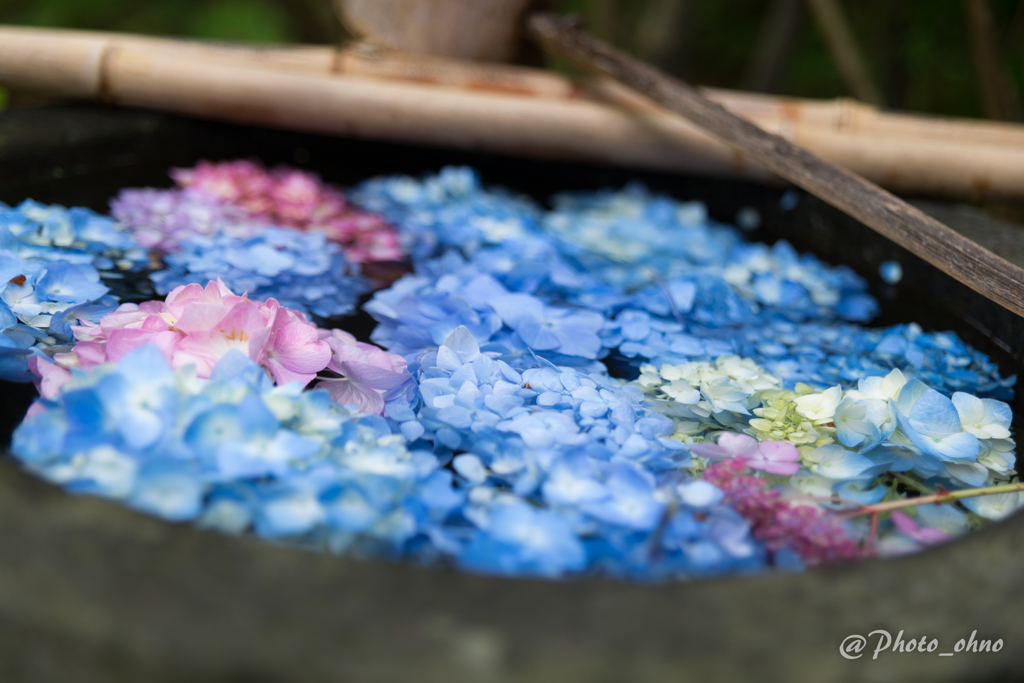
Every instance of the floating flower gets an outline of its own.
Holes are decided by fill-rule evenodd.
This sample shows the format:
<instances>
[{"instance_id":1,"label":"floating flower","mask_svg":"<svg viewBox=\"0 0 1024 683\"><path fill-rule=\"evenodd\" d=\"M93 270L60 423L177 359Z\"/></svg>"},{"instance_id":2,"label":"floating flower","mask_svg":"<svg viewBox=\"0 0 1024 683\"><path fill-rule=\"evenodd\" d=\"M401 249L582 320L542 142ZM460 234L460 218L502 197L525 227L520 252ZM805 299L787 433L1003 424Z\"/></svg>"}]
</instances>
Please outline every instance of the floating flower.
<instances>
[{"instance_id":1,"label":"floating flower","mask_svg":"<svg viewBox=\"0 0 1024 683\"><path fill-rule=\"evenodd\" d=\"M48 206L27 200L13 210L0 203L0 378L10 381L29 381L33 378L28 366L33 356L63 352L71 341L71 325L78 320L94 321L115 308L117 301L110 293L111 286L143 268L147 257L129 235L116 229L114 222L85 209Z\"/></svg>"},{"instance_id":2,"label":"floating flower","mask_svg":"<svg viewBox=\"0 0 1024 683\"><path fill-rule=\"evenodd\" d=\"M356 405L360 413L383 415L386 402L402 398L408 401L407 395L414 377L408 372L406 360L399 355L389 353L373 345L357 341L354 336L341 330L319 330L319 338L331 348L331 359L326 368L341 376L337 379L321 377L318 387L327 389L333 400L342 405Z\"/></svg>"},{"instance_id":3,"label":"floating flower","mask_svg":"<svg viewBox=\"0 0 1024 683\"><path fill-rule=\"evenodd\" d=\"M975 460L980 450L977 436L962 430L961 420L955 406L951 400L917 380L911 380L901 390L895 407L901 430L918 449L941 460Z\"/></svg>"},{"instance_id":4,"label":"floating flower","mask_svg":"<svg viewBox=\"0 0 1024 683\"><path fill-rule=\"evenodd\" d=\"M193 364L199 377L208 379L219 360L233 350L238 350L268 370L278 383L298 382L305 386L331 361L331 348L302 314L280 306L277 301L255 302L233 293L219 281L211 282L204 288L194 284L175 288L164 301L153 301L140 304L124 304L95 323L86 323L74 328L78 342L71 352L55 356L55 363L38 357L33 364L45 397L51 398L67 378L51 364L66 371L76 367L87 369L120 359L142 345L154 345L175 369Z\"/></svg>"},{"instance_id":5,"label":"floating flower","mask_svg":"<svg viewBox=\"0 0 1024 683\"><path fill-rule=\"evenodd\" d=\"M793 445L785 441L765 441L760 443L756 440L746 435L726 432L721 435L715 444L705 443L689 446L692 454L711 459L720 459L738 457L743 459L749 467L766 471L772 474L785 475L795 474L799 469L800 454Z\"/></svg>"},{"instance_id":6,"label":"floating flower","mask_svg":"<svg viewBox=\"0 0 1024 683\"><path fill-rule=\"evenodd\" d=\"M431 454L410 452L399 438L390 434L380 418L352 415L321 391L303 392L298 384L274 387L263 368L234 350L219 361L207 379L196 379L193 366L173 370L158 347L147 344L130 351L118 362L75 371L61 391L43 400L14 434L13 452L30 470L73 491L114 498L139 509L173 521L194 520L204 526L235 533L250 529L267 538L287 537L313 548L341 549L362 543L398 555L408 552L407 540L436 526L463 500Z\"/></svg>"},{"instance_id":7,"label":"floating flower","mask_svg":"<svg viewBox=\"0 0 1024 683\"><path fill-rule=\"evenodd\" d=\"M799 414L817 424L824 424L832 421L836 410L842 399L842 389L839 385L824 391L800 396L794 399Z\"/></svg>"},{"instance_id":8,"label":"floating flower","mask_svg":"<svg viewBox=\"0 0 1024 683\"><path fill-rule=\"evenodd\" d=\"M314 174L296 169L283 167L269 172L257 162L239 160L219 163L202 161L193 169L174 169L171 174L179 185L216 200L230 209L243 212L249 220L324 234L328 240L341 244L349 261L356 263L404 260L396 230L377 214L363 211L348 202L341 190L327 184Z\"/></svg>"},{"instance_id":9,"label":"floating flower","mask_svg":"<svg viewBox=\"0 0 1024 683\"><path fill-rule=\"evenodd\" d=\"M945 542L950 540L950 536L941 530L920 525L916 522L908 515L899 511L893 511L891 515L892 520L896 528L900 533L917 542L923 545L932 545Z\"/></svg>"},{"instance_id":10,"label":"floating flower","mask_svg":"<svg viewBox=\"0 0 1024 683\"><path fill-rule=\"evenodd\" d=\"M809 505L795 505L780 498L777 490L770 489L764 480L744 475L747 461L742 458L731 458L712 464L704 472L704 479L718 486L725 493L725 500L733 504L737 510L751 525L753 535L764 543L770 551L793 551L808 565L813 566L864 557L858 541L850 536L837 521L826 516L825 511Z\"/></svg>"},{"instance_id":11,"label":"floating flower","mask_svg":"<svg viewBox=\"0 0 1024 683\"><path fill-rule=\"evenodd\" d=\"M166 268L153 274L152 279L158 293L164 294L184 285L220 279L231 289L248 292L254 299L277 299L282 305L326 319L351 313L360 294L370 289L370 284L358 275L358 268L347 262L339 247L326 241L323 235L280 228L267 228L250 237L240 238L227 235L191 237L180 242L180 251L164 257Z\"/></svg>"},{"instance_id":12,"label":"floating flower","mask_svg":"<svg viewBox=\"0 0 1024 683\"><path fill-rule=\"evenodd\" d=\"M958 392L952 395L952 401L960 418L962 429L980 439L1004 439L1010 436L1009 428L1012 417L1012 413L1008 405L1002 402L989 399L981 399L962 392Z\"/></svg>"},{"instance_id":13,"label":"floating flower","mask_svg":"<svg viewBox=\"0 0 1024 683\"><path fill-rule=\"evenodd\" d=\"M179 251L181 242L191 237L225 235L240 238L251 237L270 226L254 219L243 210L224 203L203 193L187 190L162 190L150 188L124 189L110 202L112 215L134 236L140 246L155 249L165 254Z\"/></svg>"}]
</instances>

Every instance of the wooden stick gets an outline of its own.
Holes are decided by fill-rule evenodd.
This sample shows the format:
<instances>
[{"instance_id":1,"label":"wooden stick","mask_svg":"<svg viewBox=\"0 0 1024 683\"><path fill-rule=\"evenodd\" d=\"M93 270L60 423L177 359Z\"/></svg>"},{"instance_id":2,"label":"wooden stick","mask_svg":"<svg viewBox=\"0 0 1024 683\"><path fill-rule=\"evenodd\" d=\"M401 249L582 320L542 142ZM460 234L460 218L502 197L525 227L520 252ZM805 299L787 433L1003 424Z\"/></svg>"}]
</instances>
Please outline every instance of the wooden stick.
<instances>
[{"instance_id":1,"label":"wooden stick","mask_svg":"<svg viewBox=\"0 0 1024 683\"><path fill-rule=\"evenodd\" d=\"M835 61L852 94L859 99L874 105L881 106L884 102L881 92L871 77L841 8L835 0L806 0L813 11Z\"/></svg>"},{"instance_id":2,"label":"wooden stick","mask_svg":"<svg viewBox=\"0 0 1024 683\"><path fill-rule=\"evenodd\" d=\"M519 155L566 159L768 181L774 176L752 158L734 150L654 102L604 77L581 87L558 75L533 69L362 51L337 51L329 46L280 47L224 46L136 36L0 27L0 83L20 89L164 109L193 115L321 132L485 149ZM961 196L998 195L1024 196L1024 127L1001 123L969 123L915 116L889 116L854 101L814 102L714 90L703 91L736 113L834 162L900 191Z\"/></svg>"},{"instance_id":3,"label":"wooden stick","mask_svg":"<svg viewBox=\"0 0 1024 683\"><path fill-rule=\"evenodd\" d=\"M778 174L847 213L981 294L1019 315L1024 315L1024 271L968 239L895 196L857 175L832 164L789 142L731 114L690 87L588 35L579 24L550 14L535 14L528 22L530 32L546 50L587 68L619 80L710 132L736 149L756 159Z\"/></svg>"},{"instance_id":4,"label":"wooden stick","mask_svg":"<svg viewBox=\"0 0 1024 683\"><path fill-rule=\"evenodd\" d=\"M837 501L841 502L850 502L858 508L851 511L843 511L844 517L848 519L865 514L876 514L905 508L931 504L939 504L977 497L1018 492L1024 490L1024 483L1015 483L994 486L950 491L935 494L866 505L860 504L850 501Z\"/></svg>"}]
</instances>

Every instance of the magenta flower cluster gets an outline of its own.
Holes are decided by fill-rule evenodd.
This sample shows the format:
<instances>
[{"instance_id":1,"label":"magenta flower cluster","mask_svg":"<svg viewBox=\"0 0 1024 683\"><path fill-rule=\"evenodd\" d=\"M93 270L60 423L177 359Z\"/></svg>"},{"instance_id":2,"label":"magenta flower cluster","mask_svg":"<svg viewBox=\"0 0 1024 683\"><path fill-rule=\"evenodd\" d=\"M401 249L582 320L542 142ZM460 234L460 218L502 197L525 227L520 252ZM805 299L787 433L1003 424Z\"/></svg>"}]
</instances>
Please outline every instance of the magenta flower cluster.
<instances>
[{"instance_id":1,"label":"magenta flower cluster","mask_svg":"<svg viewBox=\"0 0 1024 683\"><path fill-rule=\"evenodd\" d=\"M218 163L201 161L192 169L173 169L171 175L180 186L198 191L244 211L251 219L269 224L324 233L328 239L343 244L347 260L355 262L399 261L405 259L396 230L377 214L361 210L348 202L341 190L324 182L315 174L297 169L284 167L269 171L256 161L238 160Z\"/></svg>"},{"instance_id":2,"label":"magenta flower cluster","mask_svg":"<svg viewBox=\"0 0 1024 683\"><path fill-rule=\"evenodd\" d=\"M752 535L764 544L767 550L774 553L794 551L807 566L815 566L864 557L868 554L859 542L846 533L841 523L820 507L798 504L782 499L779 489L772 489L767 481L747 474L747 469L752 461L740 456L711 463L704 472L703 478L719 487L724 493L724 502L732 506L751 526Z\"/></svg>"}]
</instances>

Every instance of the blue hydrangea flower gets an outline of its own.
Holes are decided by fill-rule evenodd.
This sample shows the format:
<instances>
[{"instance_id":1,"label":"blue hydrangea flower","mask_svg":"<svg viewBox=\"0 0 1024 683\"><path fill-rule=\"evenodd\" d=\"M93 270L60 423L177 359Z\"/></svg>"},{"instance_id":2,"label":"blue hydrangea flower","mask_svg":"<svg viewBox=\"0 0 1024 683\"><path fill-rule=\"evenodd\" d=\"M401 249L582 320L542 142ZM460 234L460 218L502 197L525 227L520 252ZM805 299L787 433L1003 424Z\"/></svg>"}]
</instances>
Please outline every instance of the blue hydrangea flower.
<instances>
[{"instance_id":1,"label":"blue hydrangea flower","mask_svg":"<svg viewBox=\"0 0 1024 683\"><path fill-rule=\"evenodd\" d=\"M84 208L76 207L70 209L57 205L45 205L27 199L14 209L0 203L0 248L13 251L22 258L33 260L62 260L78 264L91 264L101 271L134 271L144 269L149 261L148 255L131 236L111 219Z\"/></svg>"},{"instance_id":2,"label":"blue hydrangea flower","mask_svg":"<svg viewBox=\"0 0 1024 683\"><path fill-rule=\"evenodd\" d=\"M16 431L12 451L30 470L73 491L115 498L144 511L175 521L195 520L207 526L237 533L249 527L268 538L289 538L316 547L338 549L363 545L393 554L405 554L407 540L444 520L462 499L431 453L407 450L401 437L393 435L382 418L351 415L322 391L303 392L297 384L275 387L264 371L240 353L229 354L218 364L209 380L198 380L190 368L173 372L155 347L145 345L125 356L120 362L99 367L89 373L76 372L55 401L40 401L32 414Z\"/></svg>"},{"instance_id":3,"label":"blue hydrangea flower","mask_svg":"<svg viewBox=\"0 0 1024 683\"><path fill-rule=\"evenodd\" d=\"M14 209L0 203L0 378L10 381L31 380L27 360L33 354L52 354L63 350L72 340L69 326L82 319L94 322L116 306L116 299L108 294L112 283L122 279L125 273L136 273L148 266L148 255L114 221L83 208L68 209L55 205L49 206L27 200Z\"/></svg>"},{"instance_id":4,"label":"blue hydrangea flower","mask_svg":"<svg viewBox=\"0 0 1024 683\"><path fill-rule=\"evenodd\" d=\"M283 306L324 318L346 315L353 313L358 296L370 289L369 283L359 276L358 265L347 263L339 246L326 240L323 234L284 228L268 228L251 237L241 238L223 234L211 237L194 236L183 239L178 252L164 256L166 268L153 274L152 278L158 294L165 294L179 286L192 283L204 284L219 277L232 291L245 292L254 300L277 299Z\"/></svg>"},{"instance_id":5,"label":"blue hydrangea flower","mask_svg":"<svg viewBox=\"0 0 1024 683\"><path fill-rule=\"evenodd\" d=\"M527 198L499 189L483 189L478 173L468 168L447 167L435 176L429 176L420 182L404 176L383 177L364 182L349 193L349 199L366 209L383 215L388 222L399 227L403 250L419 260L436 256L444 246L455 246L469 253L485 245L499 245L509 241L517 241L537 231L536 225L541 213L539 207Z\"/></svg>"}]
</instances>

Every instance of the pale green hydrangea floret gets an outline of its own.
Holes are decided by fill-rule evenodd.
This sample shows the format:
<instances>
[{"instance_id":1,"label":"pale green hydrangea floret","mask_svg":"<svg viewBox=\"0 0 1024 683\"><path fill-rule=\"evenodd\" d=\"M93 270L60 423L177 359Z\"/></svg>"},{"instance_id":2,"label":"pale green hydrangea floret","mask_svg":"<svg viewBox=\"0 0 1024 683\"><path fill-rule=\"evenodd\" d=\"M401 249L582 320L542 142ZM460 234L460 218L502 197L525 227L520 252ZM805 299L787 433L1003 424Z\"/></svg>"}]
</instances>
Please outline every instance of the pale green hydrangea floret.
<instances>
[{"instance_id":1,"label":"pale green hydrangea floret","mask_svg":"<svg viewBox=\"0 0 1024 683\"><path fill-rule=\"evenodd\" d=\"M816 425L810 420L798 412L798 399L812 394L812 388L804 384L798 384L795 391L780 390L761 392L762 407L752 410L757 417L750 420L748 433L760 440L786 440L802 449L806 447L814 448L833 442L831 431L823 425Z\"/></svg>"},{"instance_id":2,"label":"pale green hydrangea floret","mask_svg":"<svg viewBox=\"0 0 1024 683\"><path fill-rule=\"evenodd\" d=\"M643 366L637 384L651 399L652 406L675 419L677 429L671 438L690 444L709 429L734 428L743 429L750 410L760 404L759 393L778 389L781 385L781 379L769 373L749 359L726 355L713 361L692 362L678 365L665 364L659 369L651 365Z\"/></svg>"},{"instance_id":3,"label":"pale green hydrangea floret","mask_svg":"<svg viewBox=\"0 0 1024 683\"><path fill-rule=\"evenodd\" d=\"M817 424L823 425L832 422L836 409L842 400L843 396L842 388L837 385L824 391L797 397L795 400L797 413Z\"/></svg>"}]
</instances>

